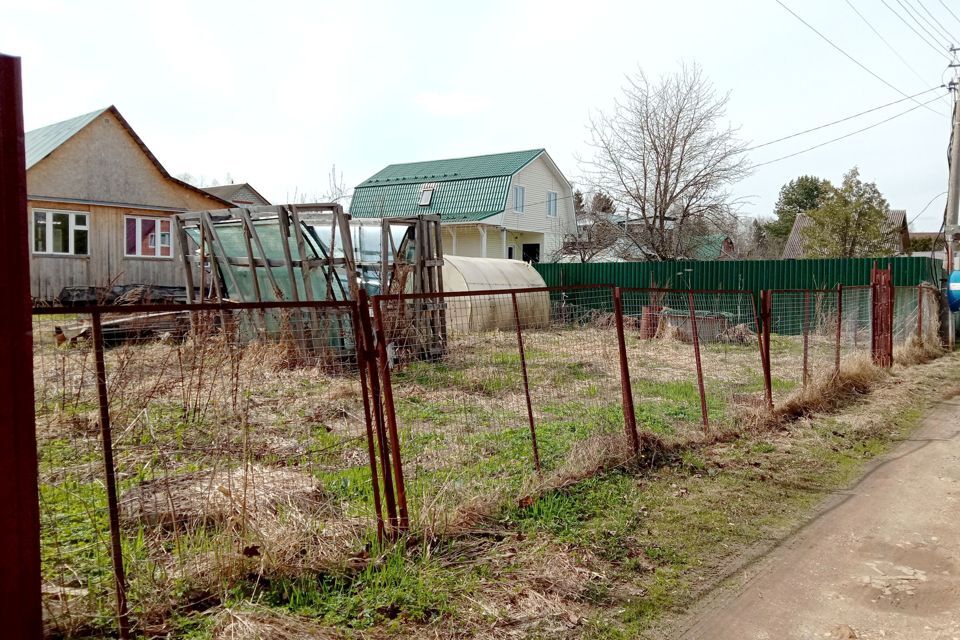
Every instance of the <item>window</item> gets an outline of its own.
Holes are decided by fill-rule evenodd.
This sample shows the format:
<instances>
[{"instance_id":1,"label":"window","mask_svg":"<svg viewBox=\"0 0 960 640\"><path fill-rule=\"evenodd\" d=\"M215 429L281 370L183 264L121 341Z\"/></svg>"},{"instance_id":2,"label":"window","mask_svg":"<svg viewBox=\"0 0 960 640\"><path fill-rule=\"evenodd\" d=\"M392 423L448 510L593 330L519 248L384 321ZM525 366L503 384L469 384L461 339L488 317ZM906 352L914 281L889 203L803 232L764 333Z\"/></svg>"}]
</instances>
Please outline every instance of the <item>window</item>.
<instances>
[{"instance_id":1,"label":"window","mask_svg":"<svg viewBox=\"0 0 960 640\"><path fill-rule=\"evenodd\" d=\"M89 218L87 213L55 210L35 210L33 214L33 233L34 253L56 255L75 255L84 256L89 255Z\"/></svg>"},{"instance_id":2,"label":"window","mask_svg":"<svg viewBox=\"0 0 960 640\"><path fill-rule=\"evenodd\" d=\"M134 257L149 257L172 258L172 238L171 227L172 221L168 218L160 218L136 216L125 216L125 256Z\"/></svg>"},{"instance_id":3,"label":"window","mask_svg":"<svg viewBox=\"0 0 960 640\"><path fill-rule=\"evenodd\" d=\"M524 211L525 190L523 186L518 186L514 186L514 211L520 213Z\"/></svg>"},{"instance_id":4,"label":"window","mask_svg":"<svg viewBox=\"0 0 960 640\"><path fill-rule=\"evenodd\" d=\"M547 215L551 217L557 217L557 192L547 191Z\"/></svg>"},{"instance_id":5,"label":"window","mask_svg":"<svg viewBox=\"0 0 960 640\"><path fill-rule=\"evenodd\" d=\"M507 258L511 260L514 259L515 251L515 250L514 246L508 246L508 249Z\"/></svg>"},{"instance_id":6,"label":"window","mask_svg":"<svg viewBox=\"0 0 960 640\"><path fill-rule=\"evenodd\" d=\"M427 183L422 186L420 197L418 204L420 206L428 206L431 204L432 198L433 193L436 187L436 183Z\"/></svg>"}]
</instances>

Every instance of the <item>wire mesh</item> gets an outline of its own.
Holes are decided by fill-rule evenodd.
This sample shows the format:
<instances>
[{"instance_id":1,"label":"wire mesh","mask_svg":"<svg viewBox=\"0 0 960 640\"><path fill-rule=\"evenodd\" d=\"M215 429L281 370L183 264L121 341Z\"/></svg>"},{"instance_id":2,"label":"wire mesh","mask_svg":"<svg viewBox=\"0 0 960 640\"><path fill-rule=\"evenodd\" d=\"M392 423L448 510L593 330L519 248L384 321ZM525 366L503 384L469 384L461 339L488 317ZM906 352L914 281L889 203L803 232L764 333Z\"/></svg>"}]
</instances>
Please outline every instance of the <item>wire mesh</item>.
<instances>
[{"instance_id":1,"label":"wire mesh","mask_svg":"<svg viewBox=\"0 0 960 640\"><path fill-rule=\"evenodd\" d=\"M872 288L868 286L851 286L842 288L842 300L840 342L841 366L845 360L853 358L861 359L866 358L871 358L872 348L873 315L872 304Z\"/></svg>"},{"instance_id":2,"label":"wire mesh","mask_svg":"<svg viewBox=\"0 0 960 640\"><path fill-rule=\"evenodd\" d=\"M377 512L366 431L364 396L360 379L351 306L328 306L130 313L114 308L101 316L122 547L134 633L151 634L176 612L170 594L182 594L175 607L195 607L224 597L226 589L243 589L248 576L280 577L335 567L375 539ZM113 609L103 464L99 447L91 317L62 318L37 315L37 407L45 437L40 439L42 511L44 515L44 580L53 601L69 611L50 612L57 625L103 631L110 626Z\"/></svg>"},{"instance_id":3,"label":"wire mesh","mask_svg":"<svg viewBox=\"0 0 960 640\"><path fill-rule=\"evenodd\" d=\"M611 288L564 289L424 297L408 296L375 297L391 368L390 375L407 499L413 528L435 530L455 525L477 513L493 511L508 502L518 500L626 452L615 319ZM436 325L434 317L442 309L443 325Z\"/></svg>"},{"instance_id":4,"label":"wire mesh","mask_svg":"<svg viewBox=\"0 0 960 640\"><path fill-rule=\"evenodd\" d=\"M772 388L774 403L779 403L798 388L835 374L839 355L837 327L840 323L838 302L839 292L834 290L788 290L771 292L771 332L770 351Z\"/></svg>"}]
</instances>

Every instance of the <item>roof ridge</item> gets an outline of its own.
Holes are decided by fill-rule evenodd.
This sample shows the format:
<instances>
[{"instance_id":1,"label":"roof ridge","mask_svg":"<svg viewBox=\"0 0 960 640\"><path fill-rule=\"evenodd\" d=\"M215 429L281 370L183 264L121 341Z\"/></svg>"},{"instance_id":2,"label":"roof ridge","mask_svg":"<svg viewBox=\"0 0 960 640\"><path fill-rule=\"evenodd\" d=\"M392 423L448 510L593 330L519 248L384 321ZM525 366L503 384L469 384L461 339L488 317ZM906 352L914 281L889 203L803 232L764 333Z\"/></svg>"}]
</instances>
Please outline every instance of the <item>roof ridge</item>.
<instances>
[{"instance_id":1,"label":"roof ridge","mask_svg":"<svg viewBox=\"0 0 960 640\"><path fill-rule=\"evenodd\" d=\"M432 159L388 164L387 168L391 167L438 162L448 162L464 160L469 160L516 154L539 152L544 152L545 148L534 148L484 154L457 157L443 158L436 158Z\"/></svg>"}]
</instances>

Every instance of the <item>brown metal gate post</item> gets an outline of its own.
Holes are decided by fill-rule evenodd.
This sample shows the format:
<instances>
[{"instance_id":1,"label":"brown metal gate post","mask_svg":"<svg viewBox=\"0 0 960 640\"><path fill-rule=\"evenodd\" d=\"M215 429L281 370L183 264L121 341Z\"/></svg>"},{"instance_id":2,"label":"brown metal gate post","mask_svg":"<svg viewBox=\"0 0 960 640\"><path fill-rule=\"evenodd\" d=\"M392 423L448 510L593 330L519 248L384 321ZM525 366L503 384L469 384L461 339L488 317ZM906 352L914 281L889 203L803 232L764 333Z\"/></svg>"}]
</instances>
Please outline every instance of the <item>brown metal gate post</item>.
<instances>
[{"instance_id":1,"label":"brown metal gate post","mask_svg":"<svg viewBox=\"0 0 960 640\"><path fill-rule=\"evenodd\" d=\"M621 289L616 286L613 291L614 301L614 310L618 342L623 409L625 422L625 427L635 455L640 455L640 442L636 422L631 383L625 340L624 322Z\"/></svg>"},{"instance_id":2,"label":"brown metal gate post","mask_svg":"<svg viewBox=\"0 0 960 640\"><path fill-rule=\"evenodd\" d=\"M37 451L34 416L32 324L29 273L29 250L20 59L0 54L0 217L4 222L3 249L0 253L0 268L4 274L0 281L0 296L5 306L0 322L4 338L0 343L0 389L4 390L0 404L0 467L3 471L3 480L0 484L0 502L3 506L0 524L0 544L5 554L0 580L0 617L3 621L4 636L11 638L42 638L41 570Z\"/></svg>"},{"instance_id":3,"label":"brown metal gate post","mask_svg":"<svg viewBox=\"0 0 960 640\"><path fill-rule=\"evenodd\" d=\"M917 336L922 345L923 342L923 299L924 289L922 285L918 285L918 313Z\"/></svg>"},{"instance_id":4,"label":"brown metal gate post","mask_svg":"<svg viewBox=\"0 0 960 640\"><path fill-rule=\"evenodd\" d=\"M802 322L803 340L803 371L802 376L803 386L807 386L809 381L809 366L808 362L809 354L809 321L810 291L805 289L804 294L804 309Z\"/></svg>"},{"instance_id":5,"label":"brown metal gate post","mask_svg":"<svg viewBox=\"0 0 960 640\"><path fill-rule=\"evenodd\" d=\"M129 638L130 631L126 593L126 583L121 544L117 493L109 412L109 403L104 355L104 343L102 331L101 313L97 310L91 314L92 334L95 357L100 429L105 480L105 487L107 495L111 547L111 553L114 576L119 633L121 639Z\"/></svg>"},{"instance_id":6,"label":"brown metal gate post","mask_svg":"<svg viewBox=\"0 0 960 640\"><path fill-rule=\"evenodd\" d=\"M536 435L535 424L530 393L524 346L519 315L517 296L515 290L511 295L518 345L526 403L531 439L533 457L536 471L541 473L541 466Z\"/></svg>"},{"instance_id":7,"label":"brown metal gate post","mask_svg":"<svg viewBox=\"0 0 960 640\"><path fill-rule=\"evenodd\" d=\"M769 291L761 291L761 319L762 338L760 342L761 352L761 362L763 370L765 399L768 410L773 408L771 366L771 333L773 292Z\"/></svg>"},{"instance_id":8,"label":"brown metal gate post","mask_svg":"<svg viewBox=\"0 0 960 640\"><path fill-rule=\"evenodd\" d=\"M840 370L841 354L842 329L843 317L843 284L837 284L837 310L836 333L835 356L835 375L839 375Z\"/></svg>"},{"instance_id":9,"label":"brown metal gate post","mask_svg":"<svg viewBox=\"0 0 960 640\"><path fill-rule=\"evenodd\" d=\"M371 473L371 481L377 524L377 536L378 542L382 542L384 534L384 522L383 518L377 465L374 430L372 424L372 413L371 406L380 402L379 395L370 398L370 389L367 376L368 372L368 364L372 356L360 319L362 310L369 313L364 290L357 302L351 306L353 335L364 408L365 431L367 443L367 449Z\"/></svg>"},{"instance_id":10,"label":"brown metal gate post","mask_svg":"<svg viewBox=\"0 0 960 640\"><path fill-rule=\"evenodd\" d=\"M695 308L694 294L691 289L688 293L688 300L692 339L694 350L698 385L700 397L701 410L703 426L705 431L709 431L709 423L708 410L703 377L698 331Z\"/></svg>"},{"instance_id":11,"label":"brown metal gate post","mask_svg":"<svg viewBox=\"0 0 960 640\"><path fill-rule=\"evenodd\" d=\"M375 338L378 364L382 385L385 420L388 432L396 494L398 517L397 528L401 531L407 531L409 527L409 514L407 505L398 431L389 360L386 348L383 316L379 297L373 299L373 312L376 329Z\"/></svg>"}]
</instances>

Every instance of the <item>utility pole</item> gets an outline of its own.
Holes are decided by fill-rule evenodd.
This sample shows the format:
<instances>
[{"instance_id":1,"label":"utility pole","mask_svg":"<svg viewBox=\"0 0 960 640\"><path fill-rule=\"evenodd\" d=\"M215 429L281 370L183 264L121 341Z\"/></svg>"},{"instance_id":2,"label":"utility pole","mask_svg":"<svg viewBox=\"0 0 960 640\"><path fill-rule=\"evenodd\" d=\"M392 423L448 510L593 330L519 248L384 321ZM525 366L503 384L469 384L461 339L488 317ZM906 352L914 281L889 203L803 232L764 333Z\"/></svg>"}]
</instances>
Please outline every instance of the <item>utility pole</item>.
<instances>
[{"instance_id":1,"label":"utility pole","mask_svg":"<svg viewBox=\"0 0 960 640\"><path fill-rule=\"evenodd\" d=\"M957 53L960 49L951 46L950 51L954 58L950 65L954 72L954 78L950 81L948 88L953 96L952 125L949 154L949 173L948 194L945 225L945 233L947 254L949 262L948 267L948 273L954 270L953 256L957 246L958 234L960 230L958 226L958 213L960 213L960 105L960 77L956 74L960 64L957 60Z\"/></svg>"}]
</instances>

